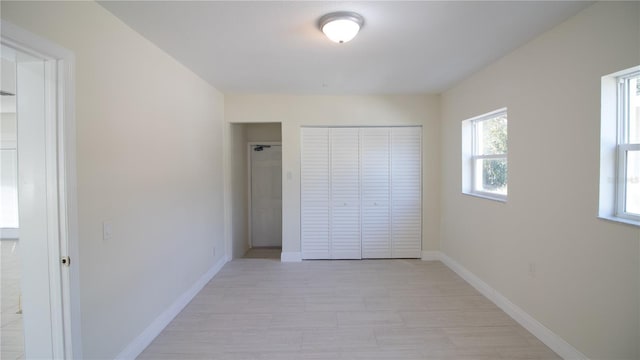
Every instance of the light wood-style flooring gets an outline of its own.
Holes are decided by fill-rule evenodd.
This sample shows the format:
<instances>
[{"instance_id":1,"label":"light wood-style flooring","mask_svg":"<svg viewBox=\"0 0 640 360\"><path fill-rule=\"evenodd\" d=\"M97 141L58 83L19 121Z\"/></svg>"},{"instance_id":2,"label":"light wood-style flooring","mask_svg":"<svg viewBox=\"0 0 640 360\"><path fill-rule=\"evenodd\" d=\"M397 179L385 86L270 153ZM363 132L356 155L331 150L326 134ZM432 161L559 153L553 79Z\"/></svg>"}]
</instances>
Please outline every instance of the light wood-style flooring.
<instances>
[{"instance_id":1,"label":"light wood-style flooring","mask_svg":"<svg viewBox=\"0 0 640 360\"><path fill-rule=\"evenodd\" d=\"M560 359L557 355L442 263L413 260L307 261L297 263L282 263L277 259L244 258L230 261L141 355L139 359L272 359L276 360L335 359Z\"/></svg>"}]
</instances>

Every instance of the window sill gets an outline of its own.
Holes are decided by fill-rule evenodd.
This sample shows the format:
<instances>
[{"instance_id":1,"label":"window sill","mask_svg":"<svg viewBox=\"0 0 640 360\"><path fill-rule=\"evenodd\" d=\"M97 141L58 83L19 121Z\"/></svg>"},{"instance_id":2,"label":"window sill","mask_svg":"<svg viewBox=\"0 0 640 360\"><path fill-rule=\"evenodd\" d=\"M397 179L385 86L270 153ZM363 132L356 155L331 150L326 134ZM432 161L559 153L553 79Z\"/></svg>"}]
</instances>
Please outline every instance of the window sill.
<instances>
[{"instance_id":1,"label":"window sill","mask_svg":"<svg viewBox=\"0 0 640 360\"><path fill-rule=\"evenodd\" d=\"M612 216L607 216L599 215L598 218L607 221L619 223L636 227L640 227L640 221L637 221L618 217Z\"/></svg>"},{"instance_id":2,"label":"window sill","mask_svg":"<svg viewBox=\"0 0 640 360\"><path fill-rule=\"evenodd\" d=\"M507 197L505 196L495 196L490 194L484 193L474 193L464 192L461 194L465 195L478 198L494 201L502 203L506 203L507 201Z\"/></svg>"}]
</instances>

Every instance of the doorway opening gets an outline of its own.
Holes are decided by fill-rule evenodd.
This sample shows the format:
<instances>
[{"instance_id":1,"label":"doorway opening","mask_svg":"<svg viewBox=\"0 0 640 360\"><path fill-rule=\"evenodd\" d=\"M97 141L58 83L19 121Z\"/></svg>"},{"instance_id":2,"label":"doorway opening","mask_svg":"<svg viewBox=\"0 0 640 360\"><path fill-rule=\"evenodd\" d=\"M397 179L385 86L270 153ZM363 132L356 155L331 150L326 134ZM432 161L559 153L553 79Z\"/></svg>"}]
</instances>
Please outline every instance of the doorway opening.
<instances>
[{"instance_id":1,"label":"doorway opening","mask_svg":"<svg viewBox=\"0 0 640 360\"><path fill-rule=\"evenodd\" d=\"M1 280L0 284L1 304L1 328L0 337L1 349L0 358L24 358L23 319L21 301L21 281L22 275L19 235L18 188L17 115L17 93L16 88L17 52L10 48L2 45L1 58L2 82L0 88L1 101L0 108L0 183L1 187L0 200L0 248Z\"/></svg>"},{"instance_id":2,"label":"doorway opening","mask_svg":"<svg viewBox=\"0 0 640 360\"><path fill-rule=\"evenodd\" d=\"M279 258L282 246L282 157L281 144L274 142L262 142L258 143L250 142L248 151L249 159L249 251L244 257L258 257Z\"/></svg>"},{"instance_id":3,"label":"doorway opening","mask_svg":"<svg viewBox=\"0 0 640 360\"><path fill-rule=\"evenodd\" d=\"M232 258L255 258L280 259L282 242L282 128L280 123L230 123L228 136L229 140L230 186L229 192L230 200L230 245Z\"/></svg>"},{"instance_id":4,"label":"doorway opening","mask_svg":"<svg viewBox=\"0 0 640 360\"><path fill-rule=\"evenodd\" d=\"M2 300L2 328L0 335L2 358L52 358L67 359L81 356L79 336L78 274L70 270L70 258L77 260L76 233L77 225L76 206L74 184L75 174L73 118L73 88L71 79L73 71L73 54L59 46L3 21L0 57L2 61L0 140L2 154L0 235Z\"/></svg>"}]
</instances>

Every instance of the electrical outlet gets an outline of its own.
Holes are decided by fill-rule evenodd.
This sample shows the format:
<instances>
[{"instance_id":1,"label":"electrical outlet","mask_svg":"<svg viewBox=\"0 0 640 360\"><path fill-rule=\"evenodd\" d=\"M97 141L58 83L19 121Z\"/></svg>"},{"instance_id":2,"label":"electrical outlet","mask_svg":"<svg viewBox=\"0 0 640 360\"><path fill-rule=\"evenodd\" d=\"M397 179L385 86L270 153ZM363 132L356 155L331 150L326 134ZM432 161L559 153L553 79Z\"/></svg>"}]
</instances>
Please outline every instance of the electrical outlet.
<instances>
[{"instance_id":1,"label":"electrical outlet","mask_svg":"<svg viewBox=\"0 0 640 360\"><path fill-rule=\"evenodd\" d=\"M536 264L534 263L529 263L529 274L532 278L536 276Z\"/></svg>"},{"instance_id":2,"label":"electrical outlet","mask_svg":"<svg viewBox=\"0 0 640 360\"><path fill-rule=\"evenodd\" d=\"M113 234L113 226L111 221L104 221L103 224L103 240L108 240L112 238Z\"/></svg>"}]
</instances>

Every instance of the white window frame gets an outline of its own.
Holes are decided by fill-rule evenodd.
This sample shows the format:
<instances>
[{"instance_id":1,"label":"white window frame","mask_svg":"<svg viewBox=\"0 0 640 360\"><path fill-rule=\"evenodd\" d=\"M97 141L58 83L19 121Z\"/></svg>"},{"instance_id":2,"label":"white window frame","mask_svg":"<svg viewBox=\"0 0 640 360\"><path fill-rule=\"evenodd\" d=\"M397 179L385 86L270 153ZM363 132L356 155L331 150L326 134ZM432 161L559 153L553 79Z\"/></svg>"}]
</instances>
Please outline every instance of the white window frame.
<instances>
[{"instance_id":1,"label":"white window frame","mask_svg":"<svg viewBox=\"0 0 640 360\"><path fill-rule=\"evenodd\" d=\"M462 186L462 191L464 194L503 202L507 201L508 194L501 194L490 192L480 190L478 186L482 170L477 168L477 160L494 159L503 159L508 161L508 152L501 154L494 154L488 155L480 154L477 129L478 124L504 115L508 118L507 108L503 108L478 116L463 121L462 126L462 153L463 157Z\"/></svg>"},{"instance_id":2,"label":"white window frame","mask_svg":"<svg viewBox=\"0 0 640 360\"><path fill-rule=\"evenodd\" d=\"M616 181L616 216L638 222L640 222L640 215L631 214L626 211L626 193L627 189L626 184L627 175L626 171L627 167L627 153L630 151L640 151L640 143L629 143L629 131L628 127L629 123L628 103L629 97L628 89L629 89L628 83L630 79L640 76L640 70L626 74L617 78L618 87L617 92L618 111L617 114L618 140L617 151L617 169L618 181Z\"/></svg>"},{"instance_id":3,"label":"white window frame","mask_svg":"<svg viewBox=\"0 0 640 360\"><path fill-rule=\"evenodd\" d=\"M640 143L628 143L628 125L629 121L628 104L628 80L640 76L640 65L615 73L602 77L601 126L600 188L599 201L599 217L605 219L632 225L640 226L640 215L626 212L627 156L628 151L640 151Z\"/></svg>"}]
</instances>

